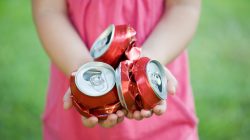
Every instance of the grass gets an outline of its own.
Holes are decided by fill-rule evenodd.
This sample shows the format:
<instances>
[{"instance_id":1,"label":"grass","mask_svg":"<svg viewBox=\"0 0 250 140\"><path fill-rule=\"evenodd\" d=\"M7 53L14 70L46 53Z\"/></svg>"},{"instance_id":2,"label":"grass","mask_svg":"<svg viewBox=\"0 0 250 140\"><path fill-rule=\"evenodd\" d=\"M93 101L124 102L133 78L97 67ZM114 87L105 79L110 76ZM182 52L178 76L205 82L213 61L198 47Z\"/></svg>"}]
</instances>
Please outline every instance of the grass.
<instances>
[{"instance_id":1,"label":"grass","mask_svg":"<svg viewBox=\"0 0 250 140\"><path fill-rule=\"evenodd\" d=\"M0 108L1 112L0 119L0 136L2 140L17 139L25 140L32 139L41 139L41 124L40 117L43 109L48 76L48 60L39 43L35 31L32 21L29 1L20 1L8 0L0 2L0 34L1 32L0 41L0 67L1 65L0 74L1 79L0 82L0 91L1 95L0 102Z\"/></svg>"},{"instance_id":2,"label":"grass","mask_svg":"<svg viewBox=\"0 0 250 140\"><path fill-rule=\"evenodd\" d=\"M203 1L203 10L200 24L195 38L190 46L189 52L190 53L192 81L195 97L197 111L200 121L199 129L201 140L217 139L220 140L228 139L237 140L248 139L250 135L249 117L250 113L248 109L250 105L249 98L250 100L250 77L249 73L250 69L249 53L250 35L250 18L247 17L248 1L241 0L236 2L232 1L221 0L219 1L212 0L208 1Z\"/></svg>"},{"instance_id":3,"label":"grass","mask_svg":"<svg viewBox=\"0 0 250 140\"><path fill-rule=\"evenodd\" d=\"M226 140L230 139L235 140L247 140L250 136L250 128L249 124L250 120L249 102L250 96L250 77L249 73L250 69L249 53L250 35L250 19L248 13L249 0L244 0L234 1L222 0L218 1L214 0L204 1L201 21L196 35L189 48L190 57L191 79L195 96L197 114L198 114L200 122L199 127L199 133L201 140ZM12 139L28 140L31 139L41 139L41 124L40 117L44 106L48 76L48 68L49 62L47 57L40 46L31 17L31 11L29 1L22 0L18 1L10 0L1 0L0 4L0 91L1 98L0 99L0 137L5 140Z\"/></svg>"}]
</instances>

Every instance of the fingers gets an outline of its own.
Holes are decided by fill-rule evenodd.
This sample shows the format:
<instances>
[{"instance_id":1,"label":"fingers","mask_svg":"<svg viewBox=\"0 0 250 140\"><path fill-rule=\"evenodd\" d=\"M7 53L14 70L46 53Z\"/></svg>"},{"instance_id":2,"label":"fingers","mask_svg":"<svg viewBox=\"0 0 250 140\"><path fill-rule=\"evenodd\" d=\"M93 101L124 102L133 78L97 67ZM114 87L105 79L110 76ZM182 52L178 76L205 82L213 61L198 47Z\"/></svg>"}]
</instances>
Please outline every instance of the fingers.
<instances>
[{"instance_id":1,"label":"fingers","mask_svg":"<svg viewBox=\"0 0 250 140\"><path fill-rule=\"evenodd\" d=\"M143 118L143 117L140 112L140 110L139 112L138 110L133 113L133 118L137 120L142 120Z\"/></svg>"},{"instance_id":2,"label":"fingers","mask_svg":"<svg viewBox=\"0 0 250 140\"><path fill-rule=\"evenodd\" d=\"M143 109L140 111L137 110L132 113L133 112L128 112L127 117L128 118L130 119L141 120L145 118L150 118L153 114L153 113L157 115L162 115L165 111L166 113L167 107L166 100L163 100L159 102L159 104L154 107L153 110L147 110Z\"/></svg>"},{"instance_id":3,"label":"fingers","mask_svg":"<svg viewBox=\"0 0 250 140\"><path fill-rule=\"evenodd\" d=\"M110 128L123 121L124 119L124 115L125 117L126 111L124 110L119 110L115 113L117 114L110 114L106 120L98 120L98 118L94 116L87 118L83 116L82 119L83 125L89 128L91 128L95 126L99 123L100 125L101 126L105 128Z\"/></svg>"},{"instance_id":4,"label":"fingers","mask_svg":"<svg viewBox=\"0 0 250 140\"><path fill-rule=\"evenodd\" d=\"M91 128L95 126L98 122L98 118L93 116L92 117L86 118L87 117L82 117L82 119L83 125L89 128Z\"/></svg>"},{"instance_id":5,"label":"fingers","mask_svg":"<svg viewBox=\"0 0 250 140\"><path fill-rule=\"evenodd\" d=\"M148 110L141 109L143 110L139 111L138 110L133 113L132 112L128 112L127 117L127 118L131 119L142 120L143 118L147 118L151 117L154 112L157 115L161 115L165 112L166 112L167 107L166 100L162 100L159 104L154 107L152 111ZM177 81L175 78L167 68L165 68L165 70L167 81L167 90L169 91L167 91L170 95L174 95L176 93Z\"/></svg>"},{"instance_id":6,"label":"fingers","mask_svg":"<svg viewBox=\"0 0 250 140\"><path fill-rule=\"evenodd\" d=\"M115 113L117 114L110 114L106 120L99 120L100 127L101 126L105 128L109 128L113 127L117 124L122 122L124 119L125 114L127 114L126 110L119 110Z\"/></svg>"},{"instance_id":7,"label":"fingers","mask_svg":"<svg viewBox=\"0 0 250 140\"><path fill-rule=\"evenodd\" d=\"M167 78L167 83L168 81L167 86L167 90L169 91L167 91L170 95L174 95L176 92L177 85L177 81L170 71L166 68L165 67L165 71Z\"/></svg>"},{"instance_id":8,"label":"fingers","mask_svg":"<svg viewBox=\"0 0 250 140\"><path fill-rule=\"evenodd\" d=\"M140 113L142 117L147 118L151 117L152 116L152 112L153 111L149 110L142 109Z\"/></svg>"},{"instance_id":9,"label":"fingers","mask_svg":"<svg viewBox=\"0 0 250 140\"><path fill-rule=\"evenodd\" d=\"M128 118L130 119L141 120L145 118L148 118L152 116L152 112L153 111L149 110L142 109L141 111L137 110L133 112L128 112L127 117Z\"/></svg>"},{"instance_id":10,"label":"fingers","mask_svg":"<svg viewBox=\"0 0 250 140\"><path fill-rule=\"evenodd\" d=\"M99 122L100 126L104 127L105 128L109 128L113 127L117 124L122 122L123 121L125 116L127 113L127 112L124 108L123 110L119 110L115 113L117 114L110 114L106 120L100 120Z\"/></svg>"},{"instance_id":11,"label":"fingers","mask_svg":"<svg viewBox=\"0 0 250 140\"><path fill-rule=\"evenodd\" d=\"M66 92L63 98L63 105L65 110L66 108L66 110L71 108L72 106L72 100L71 96L70 87Z\"/></svg>"},{"instance_id":12,"label":"fingers","mask_svg":"<svg viewBox=\"0 0 250 140\"><path fill-rule=\"evenodd\" d=\"M125 117L126 113L128 118L133 118L137 120L141 120L144 118L148 118L152 116L152 111L148 110L141 109L143 110L139 111L138 110L133 113L132 112L128 112L128 113L124 110L119 110L115 113L117 114L110 114L106 120L99 120L100 127L101 126L105 128L109 128L113 127L117 124L123 121L124 119L124 115ZM97 125L98 123L98 118L93 116L89 118L83 117L82 118L82 119L84 126L91 128ZM167 107L166 106L166 102L167 101L163 100L158 104L160 105L156 105L153 109L153 112L157 115L161 115L165 112Z\"/></svg>"},{"instance_id":13,"label":"fingers","mask_svg":"<svg viewBox=\"0 0 250 140\"><path fill-rule=\"evenodd\" d=\"M110 128L123 121L125 115L130 119L142 120L143 118L147 118L151 117L154 112L157 115L162 115L165 111L166 113L167 105L165 100L162 100L159 104L154 107L152 111L143 109L140 111L128 112L127 112L124 110L119 110L115 113L117 114L110 114L106 120L99 120L100 127L101 126L105 128ZM168 83L167 87L168 89L168 93L173 94L171 95L175 94L177 85L177 82L173 75L165 68ZM83 123L85 126L90 128L95 126L98 122L98 118L97 117L93 117L87 118L83 117ZM70 109L68 108L72 107L72 101L71 96L70 89L68 89L64 96L64 108L66 109Z\"/></svg>"},{"instance_id":14,"label":"fingers","mask_svg":"<svg viewBox=\"0 0 250 140\"><path fill-rule=\"evenodd\" d=\"M130 110L126 116L128 119L133 119L133 112L130 112Z\"/></svg>"},{"instance_id":15,"label":"fingers","mask_svg":"<svg viewBox=\"0 0 250 140\"><path fill-rule=\"evenodd\" d=\"M154 107L153 110L154 114L158 115L162 115L165 111L166 112L167 107L166 100L162 100L159 104Z\"/></svg>"},{"instance_id":16,"label":"fingers","mask_svg":"<svg viewBox=\"0 0 250 140\"><path fill-rule=\"evenodd\" d=\"M121 123L124 119L126 113L127 115L127 111L124 109L122 110L118 110L116 113L118 117L117 122L117 123Z\"/></svg>"},{"instance_id":17,"label":"fingers","mask_svg":"<svg viewBox=\"0 0 250 140\"><path fill-rule=\"evenodd\" d=\"M110 128L116 125L117 123L118 116L115 114L110 114L106 120L100 120L99 122L100 126L104 127L105 128Z\"/></svg>"}]
</instances>

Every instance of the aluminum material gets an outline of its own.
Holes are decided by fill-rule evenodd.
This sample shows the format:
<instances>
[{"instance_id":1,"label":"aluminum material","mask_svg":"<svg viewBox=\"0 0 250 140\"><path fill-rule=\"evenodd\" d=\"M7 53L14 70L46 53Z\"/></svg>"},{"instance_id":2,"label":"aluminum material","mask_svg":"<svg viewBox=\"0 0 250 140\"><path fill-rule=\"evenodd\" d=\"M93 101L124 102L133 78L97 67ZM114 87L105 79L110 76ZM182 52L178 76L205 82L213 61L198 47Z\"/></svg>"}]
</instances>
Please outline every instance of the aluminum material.
<instances>
[{"instance_id":1,"label":"aluminum material","mask_svg":"<svg viewBox=\"0 0 250 140\"><path fill-rule=\"evenodd\" d=\"M167 87L167 83L165 71L163 67L159 62L155 60L150 60L152 61L149 61L146 67L147 77L148 80L153 90L158 97L163 100L167 98L167 93L166 95Z\"/></svg>"},{"instance_id":2,"label":"aluminum material","mask_svg":"<svg viewBox=\"0 0 250 140\"><path fill-rule=\"evenodd\" d=\"M88 95L89 96L95 96L93 97L105 95L107 93L111 90L112 90L115 84L115 72L113 68L109 65L101 62L91 62L87 63L81 67L79 69L76 73L75 80L77 88L84 94Z\"/></svg>"},{"instance_id":3,"label":"aluminum material","mask_svg":"<svg viewBox=\"0 0 250 140\"><path fill-rule=\"evenodd\" d=\"M140 49L134 49L135 47L135 43L136 39L135 37L136 33L134 29L128 25L111 25L99 36L93 44L90 51L91 56L93 57L95 61L105 62L115 68L117 68L119 64L119 60L120 61L128 59L135 59L139 57L140 53Z\"/></svg>"},{"instance_id":4,"label":"aluminum material","mask_svg":"<svg viewBox=\"0 0 250 140\"><path fill-rule=\"evenodd\" d=\"M138 88L138 95L136 99L136 102L139 108L148 109L150 110L162 100L159 96L160 93L157 93L154 88L152 83L149 82L152 81L152 78L150 78L151 75L154 76L153 73L158 72L157 67L155 69L154 67L152 68L150 61L153 61L146 57L142 57L136 61L134 66L133 67L132 72ZM158 76L157 79L155 76L154 80L156 84L155 87L157 88L162 86L160 80L157 80Z\"/></svg>"},{"instance_id":5,"label":"aluminum material","mask_svg":"<svg viewBox=\"0 0 250 140\"><path fill-rule=\"evenodd\" d=\"M91 56L95 59L99 58L101 56L107 51L110 46L114 36L115 32L115 26L116 25L112 24L106 29L105 29L103 33L97 38L92 47L90 51Z\"/></svg>"},{"instance_id":6,"label":"aluminum material","mask_svg":"<svg viewBox=\"0 0 250 140\"><path fill-rule=\"evenodd\" d=\"M116 80L116 85L119 99L121 104L124 108L128 110L128 108L125 101L122 91L122 85L121 81L122 83L121 78L121 62L115 72Z\"/></svg>"}]
</instances>

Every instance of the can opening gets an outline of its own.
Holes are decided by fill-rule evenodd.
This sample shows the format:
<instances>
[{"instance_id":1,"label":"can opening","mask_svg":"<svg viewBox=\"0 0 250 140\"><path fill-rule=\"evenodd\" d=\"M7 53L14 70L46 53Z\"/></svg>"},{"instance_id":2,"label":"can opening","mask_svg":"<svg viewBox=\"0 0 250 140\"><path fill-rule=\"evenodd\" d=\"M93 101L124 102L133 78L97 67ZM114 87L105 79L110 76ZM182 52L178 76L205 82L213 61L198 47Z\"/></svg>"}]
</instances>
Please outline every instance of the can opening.
<instances>
[{"instance_id":1,"label":"can opening","mask_svg":"<svg viewBox=\"0 0 250 140\"><path fill-rule=\"evenodd\" d=\"M159 89L159 92L162 92L162 80L160 74L157 72L153 73L152 72L150 76L151 80L151 81L154 86L154 88L155 86L158 91Z\"/></svg>"},{"instance_id":2,"label":"can opening","mask_svg":"<svg viewBox=\"0 0 250 140\"><path fill-rule=\"evenodd\" d=\"M163 67L159 62L155 60L150 60L152 61L149 61L146 67L147 74L147 78L152 88L157 96L161 99L166 99L166 95L167 95L166 91L167 85L166 75Z\"/></svg>"},{"instance_id":3,"label":"can opening","mask_svg":"<svg viewBox=\"0 0 250 140\"><path fill-rule=\"evenodd\" d=\"M115 26L113 24L111 25L106 29L102 33L95 41L92 46L90 52L91 56L95 59L103 55L108 49L113 39L114 34L115 30Z\"/></svg>"},{"instance_id":4,"label":"can opening","mask_svg":"<svg viewBox=\"0 0 250 140\"><path fill-rule=\"evenodd\" d=\"M77 72L75 78L76 85L79 90L84 94L91 96L100 96L104 95L110 91L111 90L112 90L115 85L115 78L114 69L110 66L107 64L100 62L89 62L82 66Z\"/></svg>"},{"instance_id":5,"label":"can opening","mask_svg":"<svg viewBox=\"0 0 250 140\"><path fill-rule=\"evenodd\" d=\"M94 88L92 89L94 89L99 92L104 92L106 91L108 87L107 88L107 84L105 84L105 80L107 80L103 78L106 78L102 75L102 71L95 69L90 69L84 73L83 72L83 77L87 83L88 82L90 83L88 84Z\"/></svg>"}]
</instances>

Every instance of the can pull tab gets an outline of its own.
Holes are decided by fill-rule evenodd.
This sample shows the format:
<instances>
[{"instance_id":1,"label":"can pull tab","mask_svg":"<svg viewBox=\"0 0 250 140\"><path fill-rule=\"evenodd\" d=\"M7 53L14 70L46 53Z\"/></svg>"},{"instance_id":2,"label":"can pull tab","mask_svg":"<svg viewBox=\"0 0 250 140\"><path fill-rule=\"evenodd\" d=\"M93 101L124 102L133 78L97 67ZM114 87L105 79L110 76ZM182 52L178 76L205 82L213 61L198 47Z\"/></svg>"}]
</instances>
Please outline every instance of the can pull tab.
<instances>
[{"instance_id":1,"label":"can pull tab","mask_svg":"<svg viewBox=\"0 0 250 140\"><path fill-rule=\"evenodd\" d=\"M87 71L83 74L83 78L87 81L89 81L91 86L97 91L99 92L107 90L108 87L105 81L101 71L95 69L91 69Z\"/></svg>"},{"instance_id":2,"label":"can pull tab","mask_svg":"<svg viewBox=\"0 0 250 140\"><path fill-rule=\"evenodd\" d=\"M152 78L150 78L152 83L155 88L157 88L161 93L162 91L162 82L160 74L157 72L153 72L155 73L151 73L150 77Z\"/></svg>"}]
</instances>

